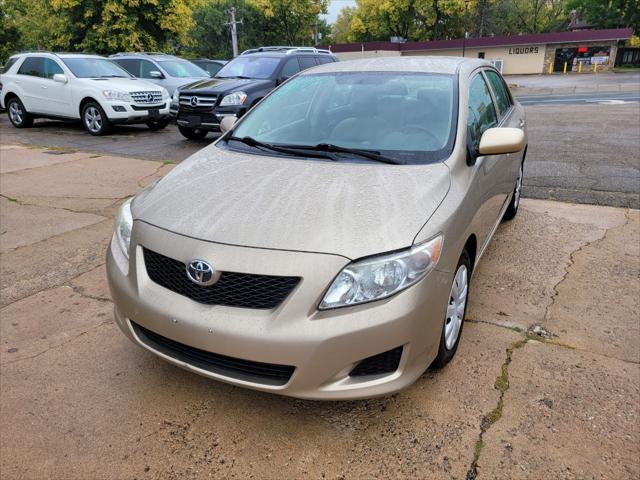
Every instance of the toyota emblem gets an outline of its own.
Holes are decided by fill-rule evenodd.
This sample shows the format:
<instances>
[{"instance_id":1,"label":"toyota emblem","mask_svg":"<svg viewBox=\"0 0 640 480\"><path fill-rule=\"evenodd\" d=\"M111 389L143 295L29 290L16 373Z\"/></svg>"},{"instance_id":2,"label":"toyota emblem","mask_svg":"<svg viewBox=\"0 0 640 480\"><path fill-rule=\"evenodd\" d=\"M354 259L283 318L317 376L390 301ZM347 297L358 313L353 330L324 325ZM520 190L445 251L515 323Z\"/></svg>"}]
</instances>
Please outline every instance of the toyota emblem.
<instances>
[{"instance_id":1,"label":"toyota emblem","mask_svg":"<svg viewBox=\"0 0 640 480\"><path fill-rule=\"evenodd\" d=\"M188 278L194 283L201 286L208 286L213 284L219 279L219 272L216 272L210 264L202 260L195 259L191 261L187 266L186 271Z\"/></svg>"}]
</instances>

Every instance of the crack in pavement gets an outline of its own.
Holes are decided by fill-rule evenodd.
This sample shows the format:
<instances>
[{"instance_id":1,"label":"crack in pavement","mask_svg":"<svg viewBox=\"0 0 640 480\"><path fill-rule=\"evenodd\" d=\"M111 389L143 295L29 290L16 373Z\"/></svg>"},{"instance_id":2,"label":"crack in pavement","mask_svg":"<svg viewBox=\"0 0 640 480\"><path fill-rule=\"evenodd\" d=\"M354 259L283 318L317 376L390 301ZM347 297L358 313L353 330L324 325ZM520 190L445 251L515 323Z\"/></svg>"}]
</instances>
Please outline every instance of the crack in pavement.
<instances>
[{"instance_id":1,"label":"crack in pavement","mask_svg":"<svg viewBox=\"0 0 640 480\"><path fill-rule=\"evenodd\" d=\"M79 295L84 298L93 300L105 303L113 303L111 298L109 298L96 296L85 293L84 287L79 286L70 283L61 286L63 287L70 288L73 292ZM88 273L96 269L93 269L86 273Z\"/></svg>"},{"instance_id":2,"label":"crack in pavement","mask_svg":"<svg viewBox=\"0 0 640 480\"><path fill-rule=\"evenodd\" d=\"M60 348L92 331L97 329L105 325L113 324L115 322L111 320L102 322L88 329L83 331L71 338L61 343L52 346L42 351L32 355L25 357L20 358L12 361L8 361L0 364L0 366L4 366L18 363L23 361L32 359L40 356L52 350Z\"/></svg>"}]
</instances>

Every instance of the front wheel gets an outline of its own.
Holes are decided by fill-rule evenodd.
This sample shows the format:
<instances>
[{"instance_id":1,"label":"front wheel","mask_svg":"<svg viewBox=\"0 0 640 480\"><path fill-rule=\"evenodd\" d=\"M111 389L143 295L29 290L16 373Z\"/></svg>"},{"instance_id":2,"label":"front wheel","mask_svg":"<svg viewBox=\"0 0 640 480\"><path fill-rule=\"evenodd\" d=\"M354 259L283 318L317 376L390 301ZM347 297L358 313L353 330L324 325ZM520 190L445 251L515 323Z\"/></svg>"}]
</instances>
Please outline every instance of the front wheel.
<instances>
[{"instance_id":1,"label":"front wheel","mask_svg":"<svg viewBox=\"0 0 640 480\"><path fill-rule=\"evenodd\" d=\"M92 135L97 136L105 135L111 131L112 125L105 113L98 103L94 102L89 102L83 107L82 114L82 120L85 130Z\"/></svg>"},{"instance_id":2,"label":"front wheel","mask_svg":"<svg viewBox=\"0 0 640 480\"><path fill-rule=\"evenodd\" d=\"M438 368L444 367L455 356L460 340L463 328L469 290L469 285L471 270L471 263L469 253L464 249L458 262L453 280L440 340L439 350L433 365Z\"/></svg>"},{"instance_id":3,"label":"front wheel","mask_svg":"<svg viewBox=\"0 0 640 480\"><path fill-rule=\"evenodd\" d=\"M27 128L33 126L33 118L26 110L19 98L13 96L7 103L7 110L9 118L14 127L19 128Z\"/></svg>"},{"instance_id":4,"label":"front wheel","mask_svg":"<svg viewBox=\"0 0 640 480\"><path fill-rule=\"evenodd\" d=\"M146 126L153 131L156 131L161 130L167 127L170 122L169 119L163 119L159 120L151 120L146 122Z\"/></svg>"},{"instance_id":5,"label":"front wheel","mask_svg":"<svg viewBox=\"0 0 640 480\"><path fill-rule=\"evenodd\" d=\"M206 137L207 131L202 129L186 127L179 126L178 128L181 134L185 137L192 140L200 140Z\"/></svg>"},{"instance_id":6,"label":"front wheel","mask_svg":"<svg viewBox=\"0 0 640 480\"><path fill-rule=\"evenodd\" d=\"M519 172L512 198L509 205L505 211L502 220L505 221L512 220L516 215L518 210L521 194L522 185L523 177L523 165L521 162Z\"/></svg>"}]
</instances>

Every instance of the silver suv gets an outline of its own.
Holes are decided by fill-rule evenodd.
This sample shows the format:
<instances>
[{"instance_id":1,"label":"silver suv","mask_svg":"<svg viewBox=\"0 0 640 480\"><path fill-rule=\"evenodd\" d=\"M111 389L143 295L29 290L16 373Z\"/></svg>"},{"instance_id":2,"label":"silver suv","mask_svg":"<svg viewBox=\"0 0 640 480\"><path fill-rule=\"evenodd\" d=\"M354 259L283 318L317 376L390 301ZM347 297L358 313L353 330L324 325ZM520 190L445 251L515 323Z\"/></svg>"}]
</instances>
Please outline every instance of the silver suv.
<instances>
[{"instance_id":1,"label":"silver suv","mask_svg":"<svg viewBox=\"0 0 640 480\"><path fill-rule=\"evenodd\" d=\"M108 57L117 63L135 77L145 79L163 87L172 95L174 91L177 87L204 79L210 78L210 74L198 66L191 62L178 57L161 53L149 52L142 52L138 53L117 53Z\"/></svg>"}]
</instances>

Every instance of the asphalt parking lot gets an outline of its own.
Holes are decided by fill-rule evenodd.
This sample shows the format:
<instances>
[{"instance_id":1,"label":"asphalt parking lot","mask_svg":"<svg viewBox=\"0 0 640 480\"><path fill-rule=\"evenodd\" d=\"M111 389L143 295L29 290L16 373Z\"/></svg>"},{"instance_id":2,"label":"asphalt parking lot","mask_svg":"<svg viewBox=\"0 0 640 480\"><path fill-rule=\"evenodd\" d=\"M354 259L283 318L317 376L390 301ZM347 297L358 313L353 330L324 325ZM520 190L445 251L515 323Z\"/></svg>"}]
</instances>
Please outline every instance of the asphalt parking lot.
<instances>
[{"instance_id":1,"label":"asphalt parking lot","mask_svg":"<svg viewBox=\"0 0 640 480\"><path fill-rule=\"evenodd\" d=\"M638 279L640 272L640 211L525 199L516 220L500 227L471 284L470 304L459 353L443 371L428 370L413 386L397 394L375 400L325 403L296 400L245 390L208 380L168 364L130 343L115 326L104 271L104 253L112 231L112 218L120 202L172 168L164 162L6 144L0 148L0 207L2 218L0 241L0 426L0 470L5 478L304 478L533 478L637 478L639 474L640 341Z\"/></svg>"}]
</instances>

